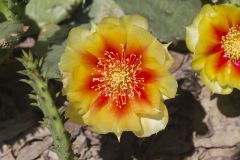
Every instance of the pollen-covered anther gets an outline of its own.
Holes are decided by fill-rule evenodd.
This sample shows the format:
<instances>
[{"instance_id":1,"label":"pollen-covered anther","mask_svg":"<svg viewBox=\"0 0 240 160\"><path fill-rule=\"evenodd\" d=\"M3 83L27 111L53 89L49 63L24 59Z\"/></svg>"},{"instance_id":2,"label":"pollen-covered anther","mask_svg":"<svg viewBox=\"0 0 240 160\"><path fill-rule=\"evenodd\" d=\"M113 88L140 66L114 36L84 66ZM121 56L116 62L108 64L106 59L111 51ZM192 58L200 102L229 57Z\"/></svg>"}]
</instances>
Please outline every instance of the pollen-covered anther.
<instances>
[{"instance_id":1,"label":"pollen-covered anther","mask_svg":"<svg viewBox=\"0 0 240 160\"><path fill-rule=\"evenodd\" d=\"M91 87L93 89L103 95L103 94L108 97L120 107L120 108L126 104L127 99L130 99L137 95L139 98L141 95L141 90L144 90L143 84L144 82L144 78L140 78L136 76L141 72L141 57L137 57L135 54L131 54L128 58L125 57L125 53L124 52L120 53L122 54L105 51L105 58L98 59L98 63L92 74L92 80L93 82L97 82L97 84Z\"/></svg>"},{"instance_id":2,"label":"pollen-covered anther","mask_svg":"<svg viewBox=\"0 0 240 160\"><path fill-rule=\"evenodd\" d=\"M222 37L222 41L221 41L223 49L224 49L225 54L231 61L235 62L239 60L240 60L240 27L238 25L234 25L236 26L231 27L228 32L227 35Z\"/></svg>"}]
</instances>

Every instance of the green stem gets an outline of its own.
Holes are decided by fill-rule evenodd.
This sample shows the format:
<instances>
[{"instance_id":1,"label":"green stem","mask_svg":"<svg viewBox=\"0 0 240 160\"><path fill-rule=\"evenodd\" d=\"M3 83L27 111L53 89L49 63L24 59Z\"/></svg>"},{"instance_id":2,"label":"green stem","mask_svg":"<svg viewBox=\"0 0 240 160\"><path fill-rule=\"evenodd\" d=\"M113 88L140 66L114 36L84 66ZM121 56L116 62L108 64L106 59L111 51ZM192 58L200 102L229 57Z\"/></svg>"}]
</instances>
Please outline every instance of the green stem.
<instances>
[{"instance_id":1,"label":"green stem","mask_svg":"<svg viewBox=\"0 0 240 160\"><path fill-rule=\"evenodd\" d=\"M24 79L20 81L25 82L31 86L33 88L34 94L29 94L30 98L35 99L37 103L32 104L37 106L43 111L44 115L43 125L47 127L51 131L54 141L54 150L57 154L60 160L71 160L75 157L74 156L71 146L70 140L67 134L65 133L63 124L57 109L50 94L48 90L48 86L47 81L39 72L38 70L39 66L38 61L34 61L32 55L30 54L24 53L24 55L19 61L24 65L25 69L26 70L20 71L18 72L29 77L29 80Z\"/></svg>"}]
</instances>

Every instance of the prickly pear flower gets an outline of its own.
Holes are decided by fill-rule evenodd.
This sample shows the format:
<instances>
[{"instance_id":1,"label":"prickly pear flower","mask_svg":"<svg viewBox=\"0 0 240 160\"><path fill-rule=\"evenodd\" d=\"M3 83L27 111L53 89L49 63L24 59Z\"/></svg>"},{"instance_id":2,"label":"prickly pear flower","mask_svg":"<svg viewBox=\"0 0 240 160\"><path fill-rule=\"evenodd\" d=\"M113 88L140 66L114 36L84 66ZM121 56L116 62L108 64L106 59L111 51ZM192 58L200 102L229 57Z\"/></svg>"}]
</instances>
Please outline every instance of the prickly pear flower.
<instances>
[{"instance_id":1,"label":"prickly pear flower","mask_svg":"<svg viewBox=\"0 0 240 160\"><path fill-rule=\"evenodd\" d=\"M216 93L223 94L230 94L234 88L240 89L240 8L230 4L224 4L212 6L208 4L202 8L200 12L195 18L192 24L186 28L186 42L189 49L193 53L193 60L192 65L193 69L199 73L202 80L206 85L209 89Z\"/></svg>"},{"instance_id":2,"label":"prickly pear flower","mask_svg":"<svg viewBox=\"0 0 240 160\"><path fill-rule=\"evenodd\" d=\"M166 107L162 101L166 98L173 98L176 93L177 83L173 76L167 71L172 63L172 59L167 50L167 46L162 44L152 35L148 31L148 24L146 19L140 16L134 16L126 16L122 18L107 17L102 20L99 25L93 25L91 30L81 27L74 28L70 31L66 48L59 65L63 75L64 92L66 95L69 103L66 111L66 115L72 121L79 124L89 126L95 131L99 133L106 133L110 132L115 133L119 138L123 131L132 131L136 136L143 137L149 136L165 128L168 121L168 113Z\"/></svg>"}]
</instances>

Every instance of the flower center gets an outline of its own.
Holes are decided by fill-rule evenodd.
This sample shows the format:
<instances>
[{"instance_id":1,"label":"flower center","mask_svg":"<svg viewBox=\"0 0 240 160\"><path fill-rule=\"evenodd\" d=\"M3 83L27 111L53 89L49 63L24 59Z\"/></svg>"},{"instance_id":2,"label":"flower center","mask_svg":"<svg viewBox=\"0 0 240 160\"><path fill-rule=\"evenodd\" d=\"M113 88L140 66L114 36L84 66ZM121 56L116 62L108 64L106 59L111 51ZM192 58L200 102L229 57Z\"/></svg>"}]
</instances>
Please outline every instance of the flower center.
<instances>
[{"instance_id":1,"label":"flower center","mask_svg":"<svg viewBox=\"0 0 240 160\"><path fill-rule=\"evenodd\" d=\"M228 58L234 62L238 61L239 59L240 61L240 28L237 24L236 26L231 27L229 30L227 35L222 37L222 47L224 48L225 54Z\"/></svg>"},{"instance_id":2,"label":"flower center","mask_svg":"<svg viewBox=\"0 0 240 160\"><path fill-rule=\"evenodd\" d=\"M105 58L99 58L96 68L93 69L92 80L94 84L91 88L96 91L103 95L110 97L113 102L120 108L127 103L127 100L134 97L136 95L140 97L141 95L141 90L144 90L143 83L145 79L138 76L141 70L141 57L137 57L135 54L131 54L128 58L125 57L125 53L123 50L121 54L105 51Z\"/></svg>"},{"instance_id":3,"label":"flower center","mask_svg":"<svg viewBox=\"0 0 240 160\"><path fill-rule=\"evenodd\" d=\"M129 73L127 71L121 70L120 71L116 71L109 76L111 76L110 80L111 78L111 85L112 87L116 87L121 85L122 86L127 85L127 83L129 80Z\"/></svg>"}]
</instances>

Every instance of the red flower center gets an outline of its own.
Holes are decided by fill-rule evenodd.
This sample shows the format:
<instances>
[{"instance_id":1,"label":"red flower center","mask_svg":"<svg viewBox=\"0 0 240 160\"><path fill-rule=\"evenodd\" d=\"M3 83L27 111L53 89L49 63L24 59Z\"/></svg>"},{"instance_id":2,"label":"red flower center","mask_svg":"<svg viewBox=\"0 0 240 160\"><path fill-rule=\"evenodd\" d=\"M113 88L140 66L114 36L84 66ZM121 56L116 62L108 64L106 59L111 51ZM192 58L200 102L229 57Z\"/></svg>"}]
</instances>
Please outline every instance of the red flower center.
<instances>
[{"instance_id":1,"label":"red flower center","mask_svg":"<svg viewBox=\"0 0 240 160\"><path fill-rule=\"evenodd\" d=\"M125 52L120 53L116 53L105 51L104 58L99 58L97 65L92 74L92 81L96 84L90 88L98 92L102 95L109 97L120 108L127 103L128 98L132 98L136 95L140 97L141 95L141 90L144 90L143 84L145 78L137 76L141 71L141 58L134 54L130 54L129 56L125 57Z\"/></svg>"},{"instance_id":2,"label":"red flower center","mask_svg":"<svg viewBox=\"0 0 240 160\"><path fill-rule=\"evenodd\" d=\"M236 26L231 27L228 32L227 35L222 37L222 41L221 41L223 49L224 49L225 54L228 58L234 62L239 61L240 59L240 28L237 24Z\"/></svg>"}]
</instances>

